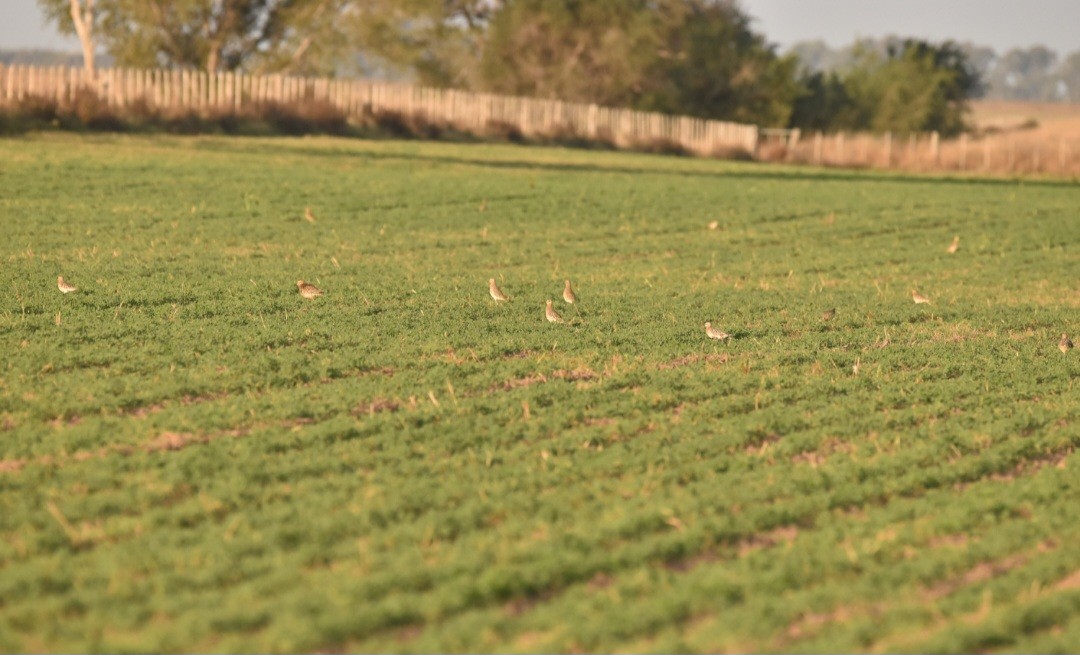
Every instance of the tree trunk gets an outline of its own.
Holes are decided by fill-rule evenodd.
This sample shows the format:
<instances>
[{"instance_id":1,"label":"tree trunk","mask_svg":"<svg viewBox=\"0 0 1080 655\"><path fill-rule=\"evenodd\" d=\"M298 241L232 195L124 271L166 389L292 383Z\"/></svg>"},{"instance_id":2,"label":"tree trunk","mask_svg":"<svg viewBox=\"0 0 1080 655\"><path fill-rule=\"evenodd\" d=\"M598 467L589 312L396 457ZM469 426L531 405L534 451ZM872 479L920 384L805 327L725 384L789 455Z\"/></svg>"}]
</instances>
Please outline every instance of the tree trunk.
<instances>
[{"instance_id":1,"label":"tree trunk","mask_svg":"<svg viewBox=\"0 0 1080 655\"><path fill-rule=\"evenodd\" d=\"M95 58L93 38L94 12L94 0L85 0L85 7L80 7L80 0L70 0L71 15L77 35L81 43L85 68L92 79L95 74Z\"/></svg>"}]
</instances>

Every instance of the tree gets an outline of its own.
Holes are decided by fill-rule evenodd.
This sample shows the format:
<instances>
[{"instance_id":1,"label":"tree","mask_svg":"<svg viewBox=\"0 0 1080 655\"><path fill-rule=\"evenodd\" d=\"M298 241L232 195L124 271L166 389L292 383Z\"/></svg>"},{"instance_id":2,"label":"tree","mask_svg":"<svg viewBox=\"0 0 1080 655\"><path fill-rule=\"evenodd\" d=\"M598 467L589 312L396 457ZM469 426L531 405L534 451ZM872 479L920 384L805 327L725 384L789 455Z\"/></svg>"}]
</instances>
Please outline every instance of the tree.
<instances>
[{"instance_id":1,"label":"tree","mask_svg":"<svg viewBox=\"0 0 1080 655\"><path fill-rule=\"evenodd\" d=\"M478 85L479 54L490 19L499 4L490 0L351 0L348 20L342 24L353 53L361 57L367 70L374 66L398 72L398 76L409 77L423 84L446 87L472 88Z\"/></svg>"},{"instance_id":2,"label":"tree","mask_svg":"<svg viewBox=\"0 0 1080 655\"><path fill-rule=\"evenodd\" d=\"M883 55L877 43L857 44L852 53L852 63L847 71L830 78L809 76L803 79L805 94L797 101L792 126L812 129L866 129L904 133L935 130L945 135L953 135L963 130L968 99L982 92L983 85L980 73L968 59L963 48L950 41L941 44L910 40L886 42Z\"/></svg>"},{"instance_id":3,"label":"tree","mask_svg":"<svg viewBox=\"0 0 1080 655\"><path fill-rule=\"evenodd\" d=\"M631 105L642 90L642 73L649 64L649 51L656 51L657 39L654 26L649 23L645 0L509 0L492 18L483 47L480 84L487 90L510 94L617 105Z\"/></svg>"},{"instance_id":4,"label":"tree","mask_svg":"<svg viewBox=\"0 0 1080 655\"><path fill-rule=\"evenodd\" d=\"M991 73L997 65L999 59L996 53L991 47L979 46L969 43L964 43L961 48L971 68L979 77L982 82L980 88L970 96L976 98L985 96L989 92L991 87L989 83Z\"/></svg>"},{"instance_id":5,"label":"tree","mask_svg":"<svg viewBox=\"0 0 1080 655\"><path fill-rule=\"evenodd\" d=\"M643 108L708 118L718 118L765 125L783 126L787 123L798 89L795 79L797 60L794 56L780 58L762 36L750 30L750 18L733 3L708 0L670 0L657 3L662 9L660 49L647 70L642 98L638 105Z\"/></svg>"},{"instance_id":6,"label":"tree","mask_svg":"<svg viewBox=\"0 0 1080 655\"><path fill-rule=\"evenodd\" d=\"M742 121L783 125L795 95L794 58L780 59L762 37L750 31L750 20L733 2L721 0L508 0L492 17L483 48L481 74L483 88L503 93L555 98Z\"/></svg>"},{"instance_id":7,"label":"tree","mask_svg":"<svg viewBox=\"0 0 1080 655\"><path fill-rule=\"evenodd\" d=\"M836 72L817 72L809 73L804 71L800 91L794 103L789 124L806 130L826 131L859 129L870 122L858 115L858 109L850 95L841 77Z\"/></svg>"},{"instance_id":8,"label":"tree","mask_svg":"<svg viewBox=\"0 0 1080 655\"><path fill-rule=\"evenodd\" d=\"M877 107L870 127L878 131L894 131L902 133L935 130L949 137L963 131L968 99L980 93L983 87L979 74L968 61L962 49L952 41L938 44L912 39L889 49L888 58L873 74L877 93L870 93L867 98L872 100Z\"/></svg>"},{"instance_id":9,"label":"tree","mask_svg":"<svg viewBox=\"0 0 1080 655\"><path fill-rule=\"evenodd\" d=\"M1017 100L1054 100L1056 93L1056 80L1053 73L1058 54L1044 46L1035 46L1027 49L1014 48L1000 58L989 80L995 89L1004 99Z\"/></svg>"},{"instance_id":10,"label":"tree","mask_svg":"<svg viewBox=\"0 0 1080 655\"><path fill-rule=\"evenodd\" d=\"M1075 103L1080 103L1080 51L1075 51L1070 54L1062 61L1057 70L1057 76L1060 82L1064 87L1065 98L1070 102Z\"/></svg>"},{"instance_id":11,"label":"tree","mask_svg":"<svg viewBox=\"0 0 1080 655\"><path fill-rule=\"evenodd\" d=\"M95 72L95 55L94 26L96 17L95 0L39 0L48 20L56 22L61 32L65 34L76 34L79 40L82 50L84 68L93 76Z\"/></svg>"},{"instance_id":12,"label":"tree","mask_svg":"<svg viewBox=\"0 0 1080 655\"><path fill-rule=\"evenodd\" d=\"M332 25L335 13L344 9L344 0L97 0L81 0L88 16L101 43L120 65L148 67L165 66L200 68L212 71L244 68L260 58L280 53L300 27L316 39L314 28ZM38 0L48 17L58 23L62 31L79 30L74 6L79 0ZM301 57L307 49L302 37L294 39ZM66 14L61 8L70 2L72 10Z\"/></svg>"}]
</instances>

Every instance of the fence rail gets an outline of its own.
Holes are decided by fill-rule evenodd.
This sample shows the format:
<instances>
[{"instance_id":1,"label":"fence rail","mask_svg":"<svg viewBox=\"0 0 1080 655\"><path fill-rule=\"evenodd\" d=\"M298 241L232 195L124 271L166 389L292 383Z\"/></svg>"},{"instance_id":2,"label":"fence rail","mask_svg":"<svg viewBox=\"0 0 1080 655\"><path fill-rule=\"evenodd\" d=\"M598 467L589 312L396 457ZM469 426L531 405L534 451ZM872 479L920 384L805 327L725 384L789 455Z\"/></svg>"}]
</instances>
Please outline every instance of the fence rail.
<instances>
[{"instance_id":1,"label":"fence rail","mask_svg":"<svg viewBox=\"0 0 1080 655\"><path fill-rule=\"evenodd\" d=\"M706 155L735 150L753 154L759 134L756 126L577 103L423 87L374 81L180 70L101 69L92 77L82 67L0 66L0 104L17 102L27 97L41 97L70 104L81 89L91 89L110 106L121 108L139 101L157 109L198 111L241 111L251 106L273 102L287 104L317 101L329 102L351 120L389 112L445 123L472 133L482 133L494 126L514 128L526 137L556 136L608 141L619 147L656 143L675 145L693 153Z\"/></svg>"},{"instance_id":2,"label":"fence rail","mask_svg":"<svg viewBox=\"0 0 1080 655\"><path fill-rule=\"evenodd\" d=\"M1080 138L1069 134L1059 135L1046 131L1023 131L997 132L974 135L964 134L952 139L941 139L936 132L904 135L860 133L802 134L797 130L761 130L761 138L756 155L759 160L854 168L897 169L915 171L961 171L992 174L1045 174L1069 177L1080 175Z\"/></svg>"},{"instance_id":3,"label":"fence rail","mask_svg":"<svg viewBox=\"0 0 1080 655\"><path fill-rule=\"evenodd\" d=\"M748 154L760 160L847 167L863 167L931 171L961 170L990 173L1080 175L1080 139L1019 132L960 137L945 141L934 133L903 136L863 134L802 134L797 130L760 129L751 125L569 102L460 91L373 81L185 70L104 68L92 77L81 67L0 65L0 106L15 104L27 98L43 98L70 106L81 90L90 89L110 107L121 109L137 103L165 112L237 113L269 103L296 105L312 102L329 103L349 120L361 121L387 113L425 120L475 134L513 130L528 138L549 137L609 142L618 147L677 147L698 155Z\"/></svg>"}]
</instances>

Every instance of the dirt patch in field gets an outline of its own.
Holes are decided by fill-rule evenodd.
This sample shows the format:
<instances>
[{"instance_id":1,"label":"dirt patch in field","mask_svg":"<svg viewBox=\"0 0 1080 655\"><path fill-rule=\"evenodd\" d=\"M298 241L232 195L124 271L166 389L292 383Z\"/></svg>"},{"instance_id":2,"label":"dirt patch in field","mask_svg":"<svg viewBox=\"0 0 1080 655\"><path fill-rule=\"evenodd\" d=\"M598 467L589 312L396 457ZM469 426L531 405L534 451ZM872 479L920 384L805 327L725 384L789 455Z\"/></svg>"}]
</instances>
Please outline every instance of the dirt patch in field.
<instances>
[{"instance_id":1,"label":"dirt patch in field","mask_svg":"<svg viewBox=\"0 0 1080 655\"><path fill-rule=\"evenodd\" d=\"M400 407L400 402L381 397L377 397L366 403L361 403L354 408L351 413L353 416L372 415L385 412L396 412Z\"/></svg>"},{"instance_id":2,"label":"dirt patch in field","mask_svg":"<svg viewBox=\"0 0 1080 655\"><path fill-rule=\"evenodd\" d=\"M406 643L413 640L421 635L423 631L423 625L419 624L415 624L399 628L395 633L395 639L400 643ZM356 651L351 649L349 650L343 650L340 652L354 652Z\"/></svg>"},{"instance_id":3,"label":"dirt patch in field","mask_svg":"<svg viewBox=\"0 0 1080 655\"><path fill-rule=\"evenodd\" d=\"M861 606L841 606L826 612L807 612L802 614L787 627L782 634L774 642L773 647L779 650L791 650L789 647L792 643L815 636L824 628L830 625L847 622L855 618L865 616L879 616L887 610L883 604L872 604Z\"/></svg>"},{"instance_id":4,"label":"dirt patch in field","mask_svg":"<svg viewBox=\"0 0 1080 655\"><path fill-rule=\"evenodd\" d=\"M682 367L702 361L720 363L725 363L730 360L730 356L726 353L714 353L708 354L694 353L689 355L665 362L661 362L656 366L660 370L669 370Z\"/></svg>"},{"instance_id":5,"label":"dirt patch in field","mask_svg":"<svg viewBox=\"0 0 1080 655\"><path fill-rule=\"evenodd\" d=\"M953 485L953 490L962 491L974 484L988 480L998 482L1011 482L1019 478L1035 474L1048 467L1063 469L1067 467L1067 459L1075 451L1071 445L1055 451L1048 452L1035 457L1017 462L1008 470L992 473L976 480L960 482Z\"/></svg>"},{"instance_id":6,"label":"dirt patch in field","mask_svg":"<svg viewBox=\"0 0 1080 655\"><path fill-rule=\"evenodd\" d=\"M599 374L589 368L579 368L571 370L559 369L547 375L537 373L519 378L515 378L490 386L487 393L493 393L503 391L509 391L534 385L546 383L553 379L568 381L575 381L590 380L600 378Z\"/></svg>"},{"instance_id":7,"label":"dirt patch in field","mask_svg":"<svg viewBox=\"0 0 1080 655\"><path fill-rule=\"evenodd\" d=\"M571 370L566 370L560 369L555 371L551 374L553 378L571 381L592 380L600 377L598 373L590 369L582 367Z\"/></svg>"},{"instance_id":8,"label":"dirt patch in field","mask_svg":"<svg viewBox=\"0 0 1080 655\"><path fill-rule=\"evenodd\" d=\"M503 606L503 610L508 616L515 617L522 615L536 607L538 605L549 600L555 596L555 591L549 590L532 595L515 598L507 602Z\"/></svg>"},{"instance_id":9,"label":"dirt patch in field","mask_svg":"<svg viewBox=\"0 0 1080 655\"><path fill-rule=\"evenodd\" d=\"M963 588L996 578L1024 565L1030 560L1030 553L1015 553L993 561L980 562L965 572L950 579L942 581L922 590L923 597L930 602L953 594ZM1056 548L1056 543L1051 539L1038 544L1035 549L1039 552L1048 552Z\"/></svg>"},{"instance_id":10,"label":"dirt patch in field","mask_svg":"<svg viewBox=\"0 0 1080 655\"><path fill-rule=\"evenodd\" d=\"M816 450L801 452L791 457L792 463L804 463L816 469L823 464L834 454L838 452L849 454L855 452L855 447L848 443L836 438L826 438Z\"/></svg>"},{"instance_id":11,"label":"dirt patch in field","mask_svg":"<svg viewBox=\"0 0 1080 655\"><path fill-rule=\"evenodd\" d=\"M928 548L943 548L941 547L957 548L966 546L971 540L966 534L958 533L958 534L935 536L930 538L927 543Z\"/></svg>"},{"instance_id":12,"label":"dirt patch in field","mask_svg":"<svg viewBox=\"0 0 1080 655\"><path fill-rule=\"evenodd\" d=\"M1066 460L1073 452L1071 447L1059 451L1046 453L1037 457L1020 461L1009 471L988 476L989 479L997 481L1012 481L1019 477L1029 475L1050 466L1060 469L1066 468Z\"/></svg>"},{"instance_id":13,"label":"dirt patch in field","mask_svg":"<svg viewBox=\"0 0 1080 655\"><path fill-rule=\"evenodd\" d=\"M799 528L793 525L788 525L749 535L729 544L737 553L738 557L743 557L760 550L771 548L783 544L789 544L795 540L799 533ZM724 555L720 550L711 548L687 557L663 562L663 568L674 572L683 573L691 571L701 564L713 563L725 559Z\"/></svg>"},{"instance_id":14,"label":"dirt patch in field","mask_svg":"<svg viewBox=\"0 0 1080 655\"><path fill-rule=\"evenodd\" d=\"M1062 591L1080 589L1080 570L1077 570L1054 584L1053 587L1056 591Z\"/></svg>"},{"instance_id":15,"label":"dirt patch in field","mask_svg":"<svg viewBox=\"0 0 1080 655\"><path fill-rule=\"evenodd\" d=\"M798 527L791 525L779 527L768 531L752 535L742 540L738 544L739 557L745 556L753 552L783 544L789 544L795 540L799 533Z\"/></svg>"},{"instance_id":16,"label":"dirt patch in field","mask_svg":"<svg viewBox=\"0 0 1080 655\"><path fill-rule=\"evenodd\" d=\"M82 421L82 417L76 414L67 417L59 416L49 421L48 424L55 429L58 428L74 426L79 425Z\"/></svg>"},{"instance_id":17,"label":"dirt patch in field","mask_svg":"<svg viewBox=\"0 0 1080 655\"><path fill-rule=\"evenodd\" d=\"M510 379L494 385L489 388L489 392L508 391L547 382L547 378L541 374L535 374L526 377Z\"/></svg>"},{"instance_id":18,"label":"dirt patch in field","mask_svg":"<svg viewBox=\"0 0 1080 655\"><path fill-rule=\"evenodd\" d=\"M587 583L587 588L592 591L596 591L607 588L614 583L614 579L610 576L603 572L597 572Z\"/></svg>"},{"instance_id":19,"label":"dirt patch in field","mask_svg":"<svg viewBox=\"0 0 1080 655\"><path fill-rule=\"evenodd\" d=\"M0 473L5 472L15 472L20 470L27 464L26 460L6 460L0 460Z\"/></svg>"},{"instance_id":20,"label":"dirt patch in field","mask_svg":"<svg viewBox=\"0 0 1080 655\"><path fill-rule=\"evenodd\" d=\"M744 451L748 454L754 455L758 455L762 453L772 444L779 442L783 437L777 433L755 434L748 444L744 447Z\"/></svg>"},{"instance_id":21,"label":"dirt patch in field","mask_svg":"<svg viewBox=\"0 0 1080 655\"><path fill-rule=\"evenodd\" d=\"M120 409L116 415L138 418L143 418L161 411L171 406L188 406L224 400L231 397L235 394L229 390L222 390L201 394L194 395L188 394L174 399L165 399L149 404ZM358 369L343 374L298 384L292 387L279 387L262 391L258 396L265 396L275 392L306 388L317 385L328 384L341 380L362 377L368 375L379 375L392 378L396 371L391 366L367 369ZM62 420L61 416L52 421Z\"/></svg>"}]
</instances>

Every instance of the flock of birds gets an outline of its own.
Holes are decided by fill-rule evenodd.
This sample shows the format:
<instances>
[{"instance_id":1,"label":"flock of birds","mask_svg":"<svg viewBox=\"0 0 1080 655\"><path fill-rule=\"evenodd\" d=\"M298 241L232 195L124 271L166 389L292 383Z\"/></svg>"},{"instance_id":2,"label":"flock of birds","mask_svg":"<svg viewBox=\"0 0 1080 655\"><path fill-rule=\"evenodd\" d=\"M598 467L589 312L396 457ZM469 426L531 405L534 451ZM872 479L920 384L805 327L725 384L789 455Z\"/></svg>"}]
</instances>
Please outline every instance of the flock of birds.
<instances>
[{"instance_id":1,"label":"flock of birds","mask_svg":"<svg viewBox=\"0 0 1080 655\"><path fill-rule=\"evenodd\" d=\"M316 286L303 280L297 280L296 285L300 295L306 299L315 299L325 294ZM732 338L732 335L712 325L711 321L705 321L704 326L706 336L710 339L724 341ZM507 302L511 299L499 288L494 278L489 278L488 283L490 297L497 303ZM548 322L561 323L566 322L555 309L551 299L546 300L545 317ZM577 297L571 286L571 282L567 279L561 296L566 303L573 304L577 302ZM1065 354L1075 346L1066 333L1062 333L1057 348ZM57 288L65 294L77 291L77 288L64 280L63 276L57 276ZM911 298L915 304L930 304L932 300L913 289ZM956 235L945 251L951 254L957 253L960 238ZM829 321L836 316L836 308L831 308L822 313L822 321ZM313 223L314 219L309 208L305 210L305 218ZM708 224L710 229L716 229L716 222Z\"/></svg>"},{"instance_id":2,"label":"flock of birds","mask_svg":"<svg viewBox=\"0 0 1080 655\"><path fill-rule=\"evenodd\" d=\"M509 301L509 297L498 287L494 278L490 278L488 282L490 295L496 303ZM557 323L565 322L554 308L552 299L546 299L545 317L548 322ZM569 304L573 304L577 302L577 297L572 288L570 280L565 280L564 290L562 296L564 301Z\"/></svg>"}]
</instances>

